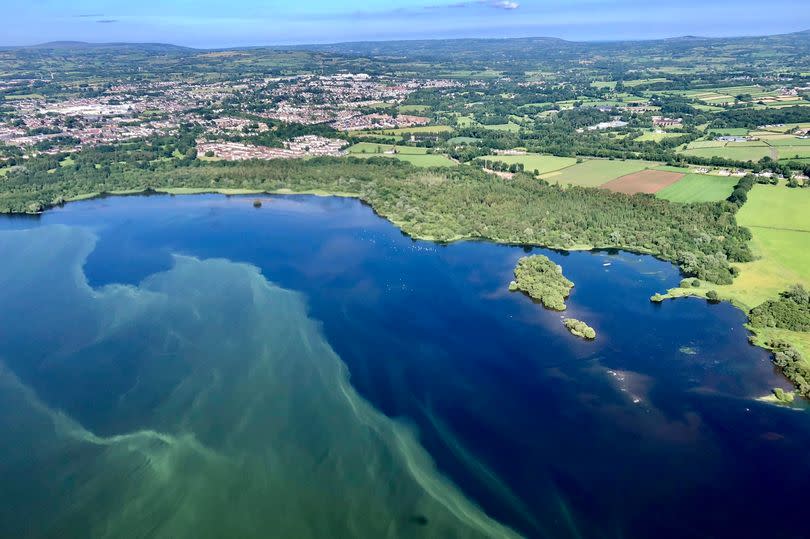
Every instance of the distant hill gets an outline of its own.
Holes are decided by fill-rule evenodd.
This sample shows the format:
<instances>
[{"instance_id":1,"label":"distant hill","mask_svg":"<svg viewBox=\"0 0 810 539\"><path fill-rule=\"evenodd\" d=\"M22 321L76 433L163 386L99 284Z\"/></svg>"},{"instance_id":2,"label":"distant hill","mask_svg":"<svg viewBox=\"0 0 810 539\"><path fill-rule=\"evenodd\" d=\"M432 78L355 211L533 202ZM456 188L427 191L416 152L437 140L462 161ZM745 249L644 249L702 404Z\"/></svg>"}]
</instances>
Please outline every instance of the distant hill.
<instances>
[{"instance_id":1,"label":"distant hill","mask_svg":"<svg viewBox=\"0 0 810 539\"><path fill-rule=\"evenodd\" d=\"M94 43L78 41L54 41L45 43L19 47L12 47L16 49L44 50L90 50L117 49L121 50L128 49L132 50L165 51L190 51L195 50L188 47L170 44L158 43L127 43L123 42L103 43Z\"/></svg>"},{"instance_id":2,"label":"distant hill","mask_svg":"<svg viewBox=\"0 0 810 539\"><path fill-rule=\"evenodd\" d=\"M810 30L789 34L752 37L717 38L690 36L653 40L578 42L549 37L489 39L451 39L338 43L328 44L200 49L160 43L90 43L78 41L59 41L24 47L0 48L0 64L15 66L17 75L35 78L47 78L73 58L78 60L70 65L70 77L77 78L102 72L107 76L129 76L144 72L175 77L209 73L237 75L292 75L302 73L338 73L342 72L389 73L394 72L405 76L476 77L523 76L527 73L572 70L611 77L641 70L687 70L697 64L709 67L716 72L758 73L783 69L793 72L810 72ZM239 62L226 60L239 55Z\"/></svg>"},{"instance_id":3,"label":"distant hill","mask_svg":"<svg viewBox=\"0 0 810 539\"><path fill-rule=\"evenodd\" d=\"M285 50L301 50L347 54L379 55L409 53L414 54L462 49L474 49L478 47L495 48L547 47L551 46L576 47L586 47L594 45L629 43L646 44L699 41L708 41L720 43L755 39L780 41L784 39L797 38L804 39L810 37L810 29L791 33L755 36L721 37L711 37L690 35L648 40L634 39L618 41L571 41L554 37L488 38L461 38L343 42L324 44L278 45L262 45L224 48L218 47L203 49L164 43L143 43L123 42L97 43L78 41L56 41L32 45L0 47L0 49L48 49L52 50L65 49L77 50L86 49L125 49L177 51L226 50L249 50L262 49Z\"/></svg>"}]
</instances>

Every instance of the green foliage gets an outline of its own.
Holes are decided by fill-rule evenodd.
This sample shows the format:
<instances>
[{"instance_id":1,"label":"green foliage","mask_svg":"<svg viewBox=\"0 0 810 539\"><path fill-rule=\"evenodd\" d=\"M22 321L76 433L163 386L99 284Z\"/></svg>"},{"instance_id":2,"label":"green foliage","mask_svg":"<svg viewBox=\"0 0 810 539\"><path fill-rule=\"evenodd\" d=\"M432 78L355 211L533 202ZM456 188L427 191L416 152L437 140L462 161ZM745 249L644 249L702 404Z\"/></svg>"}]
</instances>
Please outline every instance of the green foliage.
<instances>
[{"instance_id":1,"label":"green foliage","mask_svg":"<svg viewBox=\"0 0 810 539\"><path fill-rule=\"evenodd\" d=\"M752 260L747 245L751 233L735 224L735 204L673 204L648 195L630 195L580 187L564 188L537 180L531 174L517 173L510 181L496 178L471 165L440 169L420 169L403 162L382 157L230 162L204 162L189 159L151 160L156 150L101 148L74 154L75 165L59 167L60 155L32 159L5 176L0 194L0 212L33 212L82 195L115 191L167 188L279 190L305 191L314 190L356 194L412 236L448 241L466 238L483 238L506 243L528 244L567 249L578 246L618 248L655 255L681 264L685 274L716 283L729 283L734 275L728 263Z\"/></svg>"},{"instance_id":2,"label":"green foliage","mask_svg":"<svg viewBox=\"0 0 810 539\"><path fill-rule=\"evenodd\" d=\"M515 280L510 283L509 289L513 291L519 290L524 292L532 298L541 302L545 308L560 311L566 310L565 301L574 283L563 276L562 268L543 255L534 255L521 258L514 271Z\"/></svg>"},{"instance_id":3,"label":"green foliage","mask_svg":"<svg viewBox=\"0 0 810 539\"><path fill-rule=\"evenodd\" d=\"M752 175L747 175L741 178L734 188L732 194L728 197L728 201L735 204L741 205L747 202L747 196L750 191L757 182L757 178Z\"/></svg>"},{"instance_id":4,"label":"green foliage","mask_svg":"<svg viewBox=\"0 0 810 539\"><path fill-rule=\"evenodd\" d=\"M786 342L780 341L775 341L767 344L774 351L774 363L781 371L796 387L799 394L806 398L810 398L810 369L799 351Z\"/></svg>"},{"instance_id":5,"label":"green foliage","mask_svg":"<svg viewBox=\"0 0 810 539\"><path fill-rule=\"evenodd\" d=\"M657 293L650 297L650 301L654 303L662 303L666 298L667 297L659 293Z\"/></svg>"},{"instance_id":6,"label":"green foliage","mask_svg":"<svg viewBox=\"0 0 810 539\"><path fill-rule=\"evenodd\" d=\"M750 323L755 327L772 327L794 331L806 332L810 331L810 293L800 285L796 285L782 293L778 299L770 300L751 310L749 314Z\"/></svg>"},{"instance_id":7,"label":"green foliage","mask_svg":"<svg viewBox=\"0 0 810 539\"><path fill-rule=\"evenodd\" d=\"M782 403L786 404L790 404L794 402L795 398L795 392L786 392L781 388L774 388L773 393L776 399Z\"/></svg>"},{"instance_id":8,"label":"green foliage","mask_svg":"<svg viewBox=\"0 0 810 539\"><path fill-rule=\"evenodd\" d=\"M810 122L810 108L802 106L791 106L793 107L756 109L752 108L736 108L718 113L715 120L711 123L710 128L754 128L764 125Z\"/></svg>"},{"instance_id":9,"label":"green foliage","mask_svg":"<svg viewBox=\"0 0 810 539\"><path fill-rule=\"evenodd\" d=\"M563 323L569 331L574 335L589 340L593 340L596 338L596 334L595 330L582 321L571 318L566 318Z\"/></svg>"}]
</instances>

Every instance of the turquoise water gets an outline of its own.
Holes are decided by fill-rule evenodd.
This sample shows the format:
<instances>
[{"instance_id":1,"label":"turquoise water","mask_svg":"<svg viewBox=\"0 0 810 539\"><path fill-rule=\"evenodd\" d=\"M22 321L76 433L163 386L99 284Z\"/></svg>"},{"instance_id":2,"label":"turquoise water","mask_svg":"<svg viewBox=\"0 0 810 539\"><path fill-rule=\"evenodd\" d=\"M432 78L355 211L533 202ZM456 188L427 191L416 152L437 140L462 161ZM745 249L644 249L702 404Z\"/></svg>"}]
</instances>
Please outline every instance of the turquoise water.
<instances>
[{"instance_id":1,"label":"turquoise water","mask_svg":"<svg viewBox=\"0 0 810 539\"><path fill-rule=\"evenodd\" d=\"M505 289L522 248L470 242L446 246L412 241L357 201L314 197L271 197L257 211L250 198L211 196L108 198L72 204L38 218L0 218L0 490L0 534L4 537L504 537L736 537L766 534L802 538L802 497L810 478L810 419L806 412L775 407L753 399L786 382L774 372L766 353L747 344L743 315L729 306L688 299L652 306L648 296L678 282L677 270L667 263L627 253L545 253L560 263L576 285L567 315L584 319L600 333L594 344L572 338L554 314Z\"/></svg>"}]
</instances>

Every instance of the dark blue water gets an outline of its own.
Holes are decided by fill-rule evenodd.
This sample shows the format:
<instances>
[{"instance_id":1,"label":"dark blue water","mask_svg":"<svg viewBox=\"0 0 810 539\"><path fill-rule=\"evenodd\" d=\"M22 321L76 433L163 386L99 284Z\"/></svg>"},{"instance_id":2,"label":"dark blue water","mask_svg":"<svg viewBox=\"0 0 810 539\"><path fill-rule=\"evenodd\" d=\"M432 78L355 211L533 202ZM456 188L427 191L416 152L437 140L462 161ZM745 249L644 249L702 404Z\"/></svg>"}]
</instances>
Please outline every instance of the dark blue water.
<instances>
[{"instance_id":1,"label":"dark blue water","mask_svg":"<svg viewBox=\"0 0 810 539\"><path fill-rule=\"evenodd\" d=\"M172 267L174 254L226 259L255 265L270 283L303 293L310 317L320 322L327 341L348 367L352 386L378 410L413 426L439 470L490 516L529 537L591 538L652 537L807 537L805 495L810 482L810 414L755 401L776 386L788 387L773 369L766 352L748 345L743 314L729 305L687 299L651 305L649 295L675 285L680 277L674 266L650 257L627 253L585 252L567 254L535 249L563 266L565 275L576 283L566 315L584 320L599 333L596 342L578 340L566 332L557 313L544 310L523 295L507 292L514 265L528 250L474 241L444 245L411 240L356 200L300 196L267 198L261 209L251 207L252 198L212 196L175 197L157 196L103 199L71 204L36 218L1 218L0 231L62 224L89 228L99 237L83 268L90 285L133 284ZM84 407L73 398L68 411L81 422L115 433L115 422L99 419L91 392ZM26 375L44 400L65 409L59 387L37 382L35 373Z\"/></svg>"}]
</instances>

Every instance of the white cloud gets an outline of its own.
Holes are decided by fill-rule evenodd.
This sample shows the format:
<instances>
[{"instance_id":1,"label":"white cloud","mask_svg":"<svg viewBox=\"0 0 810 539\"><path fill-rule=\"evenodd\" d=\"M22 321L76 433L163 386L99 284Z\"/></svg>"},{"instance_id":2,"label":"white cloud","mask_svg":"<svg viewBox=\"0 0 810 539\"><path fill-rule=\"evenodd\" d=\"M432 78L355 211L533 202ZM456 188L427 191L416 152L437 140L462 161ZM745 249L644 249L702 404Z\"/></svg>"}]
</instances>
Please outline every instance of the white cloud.
<instances>
[{"instance_id":1,"label":"white cloud","mask_svg":"<svg viewBox=\"0 0 810 539\"><path fill-rule=\"evenodd\" d=\"M503 0L496 0L489 3L493 7L501 9L511 10L519 8L519 3L513 1Z\"/></svg>"}]
</instances>

